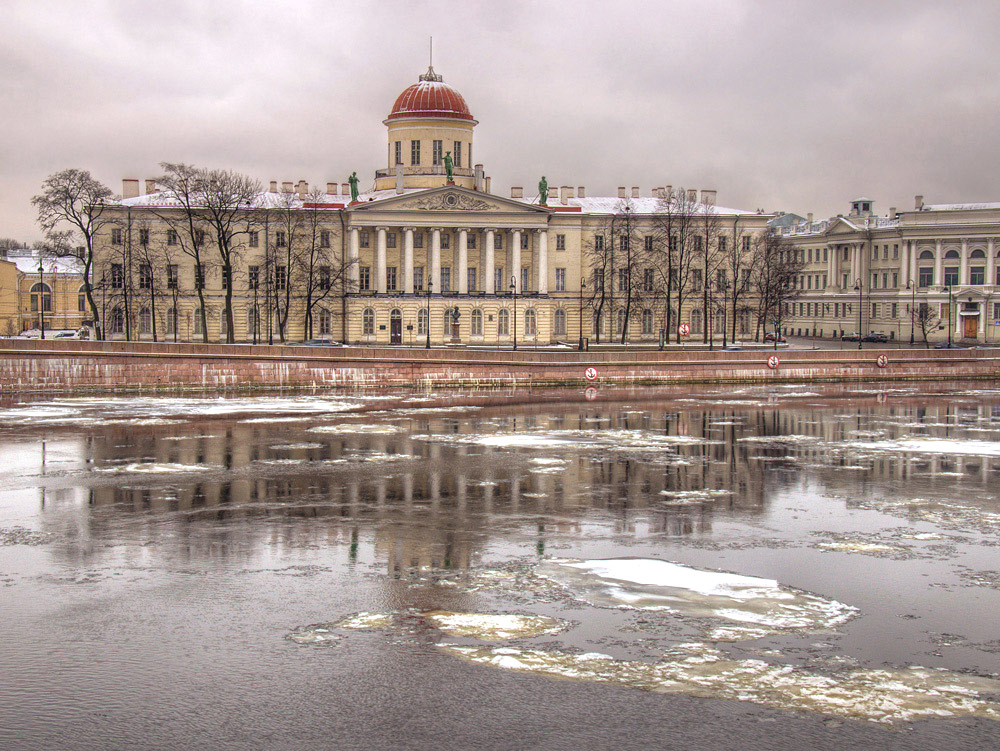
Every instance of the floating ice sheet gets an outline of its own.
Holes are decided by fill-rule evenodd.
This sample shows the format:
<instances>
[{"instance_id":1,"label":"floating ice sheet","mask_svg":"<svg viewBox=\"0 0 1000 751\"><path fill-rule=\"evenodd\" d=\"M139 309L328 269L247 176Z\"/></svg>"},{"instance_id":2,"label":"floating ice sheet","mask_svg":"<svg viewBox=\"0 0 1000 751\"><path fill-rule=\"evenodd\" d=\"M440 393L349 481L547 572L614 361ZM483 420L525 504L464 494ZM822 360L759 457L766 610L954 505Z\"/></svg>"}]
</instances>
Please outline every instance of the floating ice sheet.
<instances>
[{"instance_id":1,"label":"floating ice sheet","mask_svg":"<svg viewBox=\"0 0 1000 751\"><path fill-rule=\"evenodd\" d=\"M486 641L492 641L533 637L558 633L566 628L562 621L549 617L508 614L462 613L439 611L430 611L423 615L439 629L450 636L469 637Z\"/></svg>"},{"instance_id":2,"label":"floating ice sheet","mask_svg":"<svg viewBox=\"0 0 1000 751\"><path fill-rule=\"evenodd\" d=\"M842 445L849 448L877 451L902 452L932 454L986 456L1000 456L1000 442L996 441L967 440L943 438L918 438L864 442L853 442Z\"/></svg>"},{"instance_id":3,"label":"floating ice sheet","mask_svg":"<svg viewBox=\"0 0 1000 751\"><path fill-rule=\"evenodd\" d=\"M775 580L698 569L656 559L610 559L585 561L551 560L537 565L537 574L557 582L581 599L597 606L671 611L684 616L716 618L780 630L793 629L831 629L847 621L857 612L853 607L781 585Z\"/></svg>"}]
</instances>

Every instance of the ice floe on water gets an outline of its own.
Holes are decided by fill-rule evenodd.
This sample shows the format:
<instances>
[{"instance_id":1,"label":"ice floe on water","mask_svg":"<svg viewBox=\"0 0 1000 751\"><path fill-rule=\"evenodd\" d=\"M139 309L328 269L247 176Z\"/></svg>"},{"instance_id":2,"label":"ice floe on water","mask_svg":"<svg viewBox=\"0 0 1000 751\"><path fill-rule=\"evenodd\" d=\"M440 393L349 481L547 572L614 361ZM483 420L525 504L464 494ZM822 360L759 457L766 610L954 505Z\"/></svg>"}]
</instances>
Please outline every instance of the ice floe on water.
<instances>
[{"instance_id":1,"label":"ice floe on water","mask_svg":"<svg viewBox=\"0 0 1000 751\"><path fill-rule=\"evenodd\" d=\"M316 645L321 645L328 646L334 644L342 638L336 631L338 624L330 623L322 623L297 628L287 635L287 638L299 644Z\"/></svg>"},{"instance_id":2,"label":"ice floe on water","mask_svg":"<svg viewBox=\"0 0 1000 751\"><path fill-rule=\"evenodd\" d=\"M94 470L99 472L116 473L161 474L171 474L196 472L220 469L219 465L199 464L188 464L157 462L134 462L123 465L108 467L101 467Z\"/></svg>"},{"instance_id":3,"label":"ice floe on water","mask_svg":"<svg viewBox=\"0 0 1000 751\"><path fill-rule=\"evenodd\" d=\"M303 442L299 443L281 444L269 446L271 450L280 451L303 450L319 449L323 448L323 444L311 442Z\"/></svg>"},{"instance_id":4,"label":"ice floe on water","mask_svg":"<svg viewBox=\"0 0 1000 751\"><path fill-rule=\"evenodd\" d=\"M904 439L863 442L852 442L841 444L846 448L874 451L954 455L991 456L1000 456L1000 441L967 440L946 438L917 437Z\"/></svg>"},{"instance_id":5,"label":"ice floe on water","mask_svg":"<svg viewBox=\"0 0 1000 751\"><path fill-rule=\"evenodd\" d=\"M500 668L564 678L600 682L663 693L680 693L707 698L745 701L785 710L801 710L886 724L933 718L972 716L1000 720L1000 705L988 698L1000 692L1000 681L919 667L900 670L853 670L828 674L756 659L733 659L704 643L678 645L657 662L612 659L604 656L508 646L485 647L439 644L442 650L471 661Z\"/></svg>"},{"instance_id":6,"label":"ice floe on water","mask_svg":"<svg viewBox=\"0 0 1000 751\"><path fill-rule=\"evenodd\" d=\"M322 425L308 428L307 432L338 435L363 434L376 435L387 435L401 432L405 430L400 426L389 424L364 424L342 423L344 424Z\"/></svg>"},{"instance_id":7,"label":"ice floe on water","mask_svg":"<svg viewBox=\"0 0 1000 751\"><path fill-rule=\"evenodd\" d=\"M678 491L664 490L660 491L660 495L665 497L663 503L680 505L687 504L699 504L712 501L718 498L732 496L734 491L725 489L702 489L698 490L684 490Z\"/></svg>"},{"instance_id":8,"label":"ice floe on water","mask_svg":"<svg viewBox=\"0 0 1000 751\"><path fill-rule=\"evenodd\" d=\"M780 630L835 628L855 615L857 610L851 606L781 585L775 580L700 569L655 559L619 559L576 561L553 559L537 565L536 573L559 583L579 598L596 606L670 611L683 616L716 618Z\"/></svg>"},{"instance_id":9,"label":"ice floe on water","mask_svg":"<svg viewBox=\"0 0 1000 751\"><path fill-rule=\"evenodd\" d=\"M455 637L468 637L486 641L495 641L555 634L565 630L566 623L551 617L507 614L469 613L438 611L432 611L422 614L442 632Z\"/></svg>"},{"instance_id":10,"label":"ice floe on water","mask_svg":"<svg viewBox=\"0 0 1000 751\"><path fill-rule=\"evenodd\" d=\"M355 630L366 630L383 629L391 627L394 622L394 616L391 614L382 613L360 612L339 621L332 625L337 628Z\"/></svg>"}]
</instances>

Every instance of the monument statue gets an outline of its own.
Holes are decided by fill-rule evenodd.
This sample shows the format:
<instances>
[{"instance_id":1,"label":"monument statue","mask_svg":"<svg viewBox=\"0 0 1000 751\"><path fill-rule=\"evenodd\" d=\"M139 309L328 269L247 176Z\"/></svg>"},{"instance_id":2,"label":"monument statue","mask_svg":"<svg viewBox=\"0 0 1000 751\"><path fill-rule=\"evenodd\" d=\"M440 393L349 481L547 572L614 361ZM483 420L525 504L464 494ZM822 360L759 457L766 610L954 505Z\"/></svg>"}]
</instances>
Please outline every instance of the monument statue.
<instances>
[{"instance_id":1,"label":"monument statue","mask_svg":"<svg viewBox=\"0 0 1000 751\"><path fill-rule=\"evenodd\" d=\"M444 158L444 164L448 183L453 183L453 159L450 151L446 151Z\"/></svg>"},{"instance_id":2,"label":"monument statue","mask_svg":"<svg viewBox=\"0 0 1000 751\"><path fill-rule=\"evenodd\" d=\"M358 188L359 178L354 171L348 180L350 186L351 198L351 203L357 202L359 194Z\"/></svg>"},{"instance_id":3,"label":"monument statue","mask_svg":"<svg viewBox=\"0 0 1000 751\"><path fill-rule=\"evenodd\" d=\"M548 185L545 176L542 177L538 185L539 195L539 202L542 206L547 204L548 190Z\"/></svg>"}]
</instances>

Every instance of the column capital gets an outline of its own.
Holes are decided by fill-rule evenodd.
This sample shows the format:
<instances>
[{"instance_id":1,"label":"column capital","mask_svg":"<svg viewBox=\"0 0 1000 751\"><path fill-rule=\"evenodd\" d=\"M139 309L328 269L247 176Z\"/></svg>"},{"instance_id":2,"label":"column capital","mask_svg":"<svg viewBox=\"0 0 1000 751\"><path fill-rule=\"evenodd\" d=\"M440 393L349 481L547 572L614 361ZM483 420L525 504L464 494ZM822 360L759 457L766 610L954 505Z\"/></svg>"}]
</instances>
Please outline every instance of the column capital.
<instances>
[{"instance_id":1,"label":"column capital","mask_svg":"<svg viewBox=\"0 0 1000 751\"><path fill-rule=\"evenodd\" d=\"M375 230L379 232L384 232L388 231L389 228L386 226L377 226L376 225Z\"/></svg>"},{"instance_id":2,"label":"column capital","mask_svg":"<svg viewBox=\"0 0 1000 751\"><path fill-rule=\"evenodd\" d=\"M403 232L411 233L415 232L416 228L412 226L405 226L401 228Z\"/></svg>"}]
</instances>

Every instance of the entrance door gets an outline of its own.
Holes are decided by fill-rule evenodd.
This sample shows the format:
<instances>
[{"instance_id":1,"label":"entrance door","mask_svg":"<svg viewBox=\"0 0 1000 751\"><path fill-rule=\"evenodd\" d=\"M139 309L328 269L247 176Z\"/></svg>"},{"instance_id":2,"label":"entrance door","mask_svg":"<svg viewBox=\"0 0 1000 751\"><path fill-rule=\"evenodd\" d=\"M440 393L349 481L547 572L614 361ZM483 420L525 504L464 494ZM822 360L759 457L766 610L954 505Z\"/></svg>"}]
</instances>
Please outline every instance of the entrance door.
<instances>
[{"instance_id":1,"label":"entrance door","mask_svg":"<svg viewBox=\"0 0 1000 751\"><path fill-rule=\"evenodd\" d=\"M979 319L978 315L969 315L964 317L964 338L973 339L977 339L979 324Z\"/></svg>"},{"instance_id":2,"label":"entrance door","mask_svg":"<svg viewBox=\"0 0 1000 751\"><path fill-rule=\"evenodd\" d=\"M402 344L402 326L401 311L398 309L392 309L390 316L390 344Z\"/></svg>"}]
</instances>

